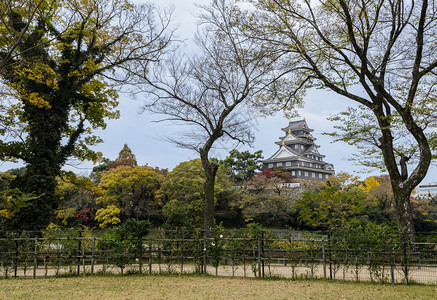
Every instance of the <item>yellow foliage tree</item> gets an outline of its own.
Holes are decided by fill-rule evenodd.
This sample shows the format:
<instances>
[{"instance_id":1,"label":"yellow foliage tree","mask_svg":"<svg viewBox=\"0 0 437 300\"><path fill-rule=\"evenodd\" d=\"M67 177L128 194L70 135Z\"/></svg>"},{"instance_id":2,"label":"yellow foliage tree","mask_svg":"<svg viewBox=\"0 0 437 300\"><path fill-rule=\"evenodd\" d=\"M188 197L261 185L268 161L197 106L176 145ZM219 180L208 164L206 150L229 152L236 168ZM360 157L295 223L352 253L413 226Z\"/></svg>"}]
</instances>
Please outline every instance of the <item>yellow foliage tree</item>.
<instances>
[{"instance_id":1,"label":"yellow foliage tree","mask_svg":"<svg viewBox=\"0 0 437 300\"><path fill-rule=\"evenodd\" d=\"M119 217L118 217L120 214L120 210L117 206L113 205L109 205L105 208L100 208L96 213L96 219L99 223L99 227L101 228L105 228L110 225L115 225L120 223L121 221Z\"/></svg>"},{"instance_id":2,"label":"yellow foliage tree","mask_svg":"<svg viewBox=\"0 0 437 300\"><path fill-rule=\"evenodd\" d=\"M158 173L152 168L148 166L138 166L134 167L124 166L111 169L103 173L97 189L100 196L96 199L97 203L104 203L110 205L115 205L121 209L121 219L124 220L128 218L142 218L149 217L155 213L161 202L161 195L158 191L160 190L162 181L164 180L164 176Z\"/></svg>"}]
</instances>

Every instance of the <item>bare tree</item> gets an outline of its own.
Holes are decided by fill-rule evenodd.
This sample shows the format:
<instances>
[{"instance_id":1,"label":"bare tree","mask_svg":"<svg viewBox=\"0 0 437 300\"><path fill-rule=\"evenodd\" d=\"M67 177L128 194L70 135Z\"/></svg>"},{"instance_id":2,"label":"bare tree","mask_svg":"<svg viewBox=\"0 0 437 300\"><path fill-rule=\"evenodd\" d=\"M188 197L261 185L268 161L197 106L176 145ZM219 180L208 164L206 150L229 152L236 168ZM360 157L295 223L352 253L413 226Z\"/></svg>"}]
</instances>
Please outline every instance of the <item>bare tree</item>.
<instances>
[{"instance_id":1,"label":"bare tree","mask_svg":"<svg viewBox=\"0 0 437 300\"><path fill-rule=\"evenodd\" d=\"M284 71L293 69L294 76L287 87L292 92L311 87L327 88L363 106L374 116L374 120L379 132L378 139L374 143L381 153L391 180L399 224L402 229L414 232L410 195L412 191L424 178L430 165L432 154L426 128L419 119L426 117L429 106L434 105L436 93L435 77L437 46L437 3L432 0L415 1L391 0L353 1L340 0L324 1L259 0L253 1L258 9L251 17L252 22L247 22L243 25L250 29L250 36L267 49L275 49L282 58ZM408 169L411 156L408 152L397 151L393 127L398 131L401 126L403 132L415 146L418 152L416 161L410 173Z\"/></svg>"},{"instance_id":2,"label":"bare tree","mask_svg":"<svg viewBox=\"0 0 437 300\"><path fill-rule=\"evenodd\" d=\"M165 116L161 121L168 121L187 126L188 130L181 133L174 133L167 139L180 147L199 152L205 174L204 191L205 195L204 216L204 228L209 230L214 224L214 183L218 165L210 161L209 152L220 141L232 140L238 143L250 144L254 139L251 129L251 121L246 109L256 95L263 93L276 76L273 65L267 61L267 52L258 51L257 46L248 39L243 37L235 25L242 13L231 0L214 0L210 6L201 6L203 12L199 17L199 29L195 39L197 47L191 56L173 55L164 60L151 71L140 74L148 86L153 88L152 100L144 106L145 110Z\"/></svg>"}]
</instances>

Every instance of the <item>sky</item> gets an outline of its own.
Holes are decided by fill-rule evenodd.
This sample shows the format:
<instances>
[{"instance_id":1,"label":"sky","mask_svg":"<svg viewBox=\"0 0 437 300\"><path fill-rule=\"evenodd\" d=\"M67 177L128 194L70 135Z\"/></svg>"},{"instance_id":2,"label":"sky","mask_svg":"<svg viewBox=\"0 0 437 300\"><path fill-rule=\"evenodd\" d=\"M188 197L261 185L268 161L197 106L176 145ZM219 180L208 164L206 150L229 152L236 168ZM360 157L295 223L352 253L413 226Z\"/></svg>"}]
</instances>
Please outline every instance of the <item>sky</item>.
<instances>
[{"instance_id":1,"label":"sky","mask_svg":"<svg viewBox=\"0 0 437 300\"><path fill-rule=\"evenodd\" d=\"M135 100L127 95L121 94L119 108L121 116L118 120L109 120L106 130L100 130L95 133L105 141L92 149L102 152L104 156L114 161L124 144L128 145L136 156L139 165L147 165L155 167L172 169L181 162L197 158L198 154L189 150L178 148L173 144L163 140L163 136L172 136L178 134L178 128L172 123L155 123L160 117L146 113L140 114L140 107L146 99L142 96L137 96ZM319 152L325 156L325 161L333 164L336 172L347 172L365 178L369 176L382 174L379 170L363 170L362 166L357 166L348 160L357 149L342 142L331 143L334 138L321 134L332 130L334 124L326 119L330 116L344 110L352 102L334 93L323 90L311 90L306 94L304 107L299 111L301 118L305 117L307 123L310 128L314 129L313 136L317 138L316 143L320 146ZM285 133L280 129L287 126L289 120L281 112L268 117L258 117L253 114L253 130L255 137L253 148L244 147L236 148L241 151L246 150L254 151L262 150L265 158L269 158L277 151L279 146L274 143ZM208 4L210 0L178 0L168 1L151 0L159 7L164 8L170 5L174 6L175 25L178 24L178 35L186 40L192 38L196 30L196 20L195 15L198 10L193 3ZM89 175L94 165L90 162L85 162L77 166L68 168L81 175ZM227 156L232 147L226 146L216 150L209 156L223 159ZM437 182L437 167L431 167L423 183ZM8 163L3 163L0 167L3 171L12 168L21 166ZM134 2L143 2L138 0Z\"/></svg>"},{"instance_id":2,"label":"sky","mask_svg":"<svg viewBox=\"0 0 437 300\"><path fill-rule=\"evenodd\" d=\"M178 135L178 128L170 123L156 123L159 117L147 113L139 114L140 107L144 100L139 96L134 101L124 94L120 99L120 105L121 119L109 121L107 130L98 132L105 142L95 149L102 152L106 158L115 159L125 143L131 148L140 165L148 164L149 166L172 169L181 162L199 157L197 153L189 150L179 148L163 139L166 136ZM305 107L299 111L301 116L305 118L310 128L314 129L313 135L317 138L316 144L320 145L319 152L326 156L325 161L333 163L337 172L342 171L351 173L358 168L352 165L347 159L354 148L342 143L331 144L332 138L322 135L322 132L327 131L332 128L332 123L325 118L340 111L338 108L347 107L348 100L343 99L332 93L320 90L309 91L305 101ZM280 112L273 116L260 117L253 113L253 131L255 135L255 142L253 147L238 147L239 151L248 150L252 152L262 149L265 159L271 156L279 149L275 142L285 133L280 129L288 125L289 120ZM208 5L211 0L180 0L166 1L152 0L157 6L163 8L174 5L175 23L178 27L177 34L189 43L196 30L196 20L195 15L200 11L194 3ZM223 159L227 156L233 145L220 145L221 149L217 149L209 156ZM380 174L377 171L374 175Z\"/></svg>"}]
</instances>

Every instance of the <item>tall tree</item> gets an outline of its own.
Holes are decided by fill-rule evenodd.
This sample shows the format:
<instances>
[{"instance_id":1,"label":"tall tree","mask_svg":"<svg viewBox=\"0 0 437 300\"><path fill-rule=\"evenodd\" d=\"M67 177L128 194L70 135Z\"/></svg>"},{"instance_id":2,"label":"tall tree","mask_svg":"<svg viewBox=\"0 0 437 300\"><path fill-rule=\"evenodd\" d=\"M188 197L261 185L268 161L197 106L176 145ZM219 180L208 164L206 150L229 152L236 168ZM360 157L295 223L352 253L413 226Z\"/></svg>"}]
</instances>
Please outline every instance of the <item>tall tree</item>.
<instances>
[{"instance_id":1,"label":"tall tree","mask_svg":"<svg viewBox=\"0 0 437 300\"><path fill-rule=\"evenodd\" d=\"M50 221L50 216L57 203L55 192L56 178L60 173L61 168L71 156L81 159L95 159L99 156L87 147L101 141L98 137L92 135L93 129L106 127L105 118L117 118L117 94L110 80L118 84L123 84L128 82L130 65L141 62L143 66L152 60L157 60L169 44L172 33L167 31L170 15L159 15L154 7L148 4L134 5L127 1L89 0L56 1L46 0L40 8L25 32L27 19L22 16L19 11L12 11L8 14L12 29L11 34L22 37L13 39L18 41L10 61L1 71L0 75L3 81L15 92L14 96L16 100L15 109L26 133L21 139L2 142L1 157L20 159L26 163L27 171L21 183L21 188L26 192L41 196L20 212L21 219L20 223L23 228L38 228Z\"/></svg>"},{"instance_id":2,"label":"tall tree","mask_svg":"<svg viewBox=\"0 0 437 300\"><path fill-rule=\"evenodd\" d=\"M260 170L263 166L261 160L263 159L262 150L257 151L253 153L246 151L241 152L235 149L234 149L229 152L229 156L223 161L223 165L228 168L229 174L235 182L244 182L250 180L255 174L255 172Z\"/></svg>"},{"instance_id":3,"label":"tall tree","mask_svg":"<svg viewBox=\"0 0 437 300\"><path fill-rule=\"evenodd\" d=\"M118 161L119 161L129 166L133 167L137 166L137 163L135 155L133 154L131 149L126 145L128 144L124 144L124 146L122 150L121 150L117 159L115 160Z\"/></svg>"},{"instance_id":4,"label":"tall tree","mask_svg":"<svg viewBox=\"0 0 437 300\"><path fill-rule=\"evenodd\" d=\"M243 37L235 25L241 13L232 0L214 0L210 6L201 6L203 13L199 17L200 28L195 39L197 48L191 56L176 56L168 57L163 64L157 65L155 69L149 72L140 69L139 74L148 85L153 87L152 100L143 109L166 116L163 120L185 125L192 130L181 133L176 133L167 139L178 146L198 152L200 156L205 174L204 191L205 198L204 213L204 229L210 229L214 224L214 184L218 166L209 159L209 154L218 141L232 140L241 143L251 143L253 139L250 116L244 110L256 94L260 94L266 89L274 76L272 64L267 63L268 54L257 51L257 45Z\"/></svg>"},{"instance_id":5,"label":"tall tree","mask_svg":"<svg viewBox=\"0 0 437 300\"><path fill-rule=\"evenodd\" d=\"M131 149L126 145L128 144L124 144L124 146L120 152L116 160L112 162L108 162L106 165L105 169L107 170L109 169L116 168L119 166L128 166L133 167L137 166L137 163L135 155L133 154ZM103 166L104 165L100 166L103 167Z\"/></svg>"},{"instance_id":6,"label":"tall tree","mask_svg":"<svg viewBox=\"0 0 437 300\"><path fill-rule=\"evenodd\" d=\"M163 213L167 218L168 225L190 227L190 226L201 227L203 222L202 218L204 207L204 202L205 194L203 185L205 181L205 174L201 160L199 158L189 161L183 162L176 166L166 177L162 185L162 192L166 199L166 202L163 208ZM219 166L216 176L216 183L214 186L214 204L227 197L233 192L232 184L225 172L224 166Z\"/></svg>"},{"instance_id":7,"label":"tall tree","mask_svg":"<svg viewBox=\"0 0 437 300\"><path fill-rule=\"evenodd\" d=\"M333 91L363 106L367 113L373 114L373 126L379 130L374 143L382 155L385 166L390 176L399 226L414 233L410 194L426 175L432 158L432 154L426 128L421 119L436 117L429 114L432 110L436 93L435 85L437 26L437 4L434 0L412 1L393 0L357 1L338 0L313 2L308 0L298 2L289 0L254 0L257 10L243 26L250 29L250 36L259 42L263 49L274 49L283 61L282 68L291 72L289 83L285 87L293 94L298 94L309 87L320 87ZM409 165L411 156L407 151L398 151L395 133L400 130L412 142L417 150L417 159L414 164Z\"/></svg>"}]
</instances>

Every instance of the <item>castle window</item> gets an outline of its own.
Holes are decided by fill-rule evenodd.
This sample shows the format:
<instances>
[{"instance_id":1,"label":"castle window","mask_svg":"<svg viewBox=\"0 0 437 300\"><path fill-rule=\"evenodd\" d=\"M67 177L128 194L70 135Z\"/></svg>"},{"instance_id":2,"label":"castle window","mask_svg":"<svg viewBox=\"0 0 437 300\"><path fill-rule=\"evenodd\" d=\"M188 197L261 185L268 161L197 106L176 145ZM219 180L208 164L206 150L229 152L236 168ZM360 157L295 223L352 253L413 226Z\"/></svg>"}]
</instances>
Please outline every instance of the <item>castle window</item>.
<instances>
[{"instance_id":1,"label":"castle window","mask_svg":"<svg viewBox=\"0 0 437 300\"><path fill-rule=\"evenodd\" d=\"M291 162L286 162L286 166L291 166Z\"/></svg>"},{"instance_id":2,"label":"castle window","mask_svg":"<svg viewBox=\"0 0 437 300\"><path fill-rule=\"evenodd\" d=\"M316 178L314 177L316 177L316 173L312 173L312 177Z\"/></svg>"},{"instance_id":3,"label":"castle window","mask_svg":"<svg viewBox=\"0 0 437 300\"><path fill-rule=\"evenodd\" d=\"M295 145L295 149L298 149L298 145L296 143Z\"/></svg>"},{"instance_id":4,"label":"castle window","mask_svg":"<svg viewBox=\"0 0 437 300\"><path fill-rule=\"evenodd\" d=\"M319 174L319 178L322 179L323 175L321 174Z\"/></svg>"},{"instance_id":5,"label":"castle window","mask_svg":"<svg viewBox=\"0 0 437 300\"><path fill-rule=\"evenodd\" d=\"M305 177L308 177L308 172L305 172Z\"/></svg>"},{"instance_id":6,"label":"castle window","mask_svg":"<svg viewBox=\"0 0 437 300\"><path fill-rule=\"evenodd\" d=\"M295 176L295 171L292 171L292 176Z\"/></svg>"},{"instance_id":7,"label":"castle window","mask_svg":"<svg viewBox=\"0 0 437 300\"><path fill-rule=\"evenodd\" d=\"M271 162L269 165L268 163L268 168L272 168L273 166L273 164Z\"/></svg>"},{"instance_id":8,"label":"castle window","mask_svg":"<svg viewBox=\"0 0 437 300\"><path fill-rule=\"evenodd\" d=\"M301 171L298 171L298 175L301 176Z\"/></svg>"}]
</instances>

